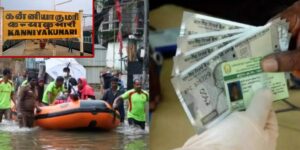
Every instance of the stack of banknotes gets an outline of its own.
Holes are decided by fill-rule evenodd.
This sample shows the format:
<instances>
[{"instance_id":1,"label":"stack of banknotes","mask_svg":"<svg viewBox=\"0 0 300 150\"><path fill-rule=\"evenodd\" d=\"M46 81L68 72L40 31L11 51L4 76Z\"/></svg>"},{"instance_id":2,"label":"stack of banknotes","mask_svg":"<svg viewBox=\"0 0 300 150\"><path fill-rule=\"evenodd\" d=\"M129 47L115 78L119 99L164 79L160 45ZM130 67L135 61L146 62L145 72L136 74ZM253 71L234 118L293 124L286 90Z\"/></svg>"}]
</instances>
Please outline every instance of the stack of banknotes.
<instances>
[{"instance_id":1,"label":"stack of banknotes","mask_svg":"<svg viewBox=\"0 0 300 150\"><path fill-rule=\"evenodd\" d=\"M280 100L288 98L288 91L286 81L285 73L266 73L262 71L260 64L261 59L265 56L269 54L287 50L288 48L291 35L288 31L289 24L285 20L279 19L275 19L262 26L253 26L217 18L188 12L184 12L179 36L177 42L177 51L174 60L172 75L172 83L178 97L190 121L199 133L219 122L234 111L241 110L245 110L249 104L254 94L258 89L265 88L271 89L275 100Z\"/></svg>"}]
</instances>

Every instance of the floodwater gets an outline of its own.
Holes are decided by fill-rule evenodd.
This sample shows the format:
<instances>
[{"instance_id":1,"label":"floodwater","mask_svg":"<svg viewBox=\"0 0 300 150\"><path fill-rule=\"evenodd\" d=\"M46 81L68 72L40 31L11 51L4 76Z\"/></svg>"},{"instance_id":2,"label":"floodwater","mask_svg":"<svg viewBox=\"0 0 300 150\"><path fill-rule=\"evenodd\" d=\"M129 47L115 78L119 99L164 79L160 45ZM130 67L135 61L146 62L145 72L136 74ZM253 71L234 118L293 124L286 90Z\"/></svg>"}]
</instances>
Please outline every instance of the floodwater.
<instances>
[{"instance_id":1,"label":"floodwater","mask_svg":"<svg viewBox=\"0 0 300 150\"><path fill-rule=\"evenodd\" d=\"M126 124L120 126L116 129L111 131L63 131L47 130L37 127L31 129L27 128L19 128L17 123L11 121L3 120L0 124L0 150L145 150L149 149L148 141L149 135L148 136L149 130L147 127L145 131L135 127L131 127Z\"/></svg>"}]
</instances>

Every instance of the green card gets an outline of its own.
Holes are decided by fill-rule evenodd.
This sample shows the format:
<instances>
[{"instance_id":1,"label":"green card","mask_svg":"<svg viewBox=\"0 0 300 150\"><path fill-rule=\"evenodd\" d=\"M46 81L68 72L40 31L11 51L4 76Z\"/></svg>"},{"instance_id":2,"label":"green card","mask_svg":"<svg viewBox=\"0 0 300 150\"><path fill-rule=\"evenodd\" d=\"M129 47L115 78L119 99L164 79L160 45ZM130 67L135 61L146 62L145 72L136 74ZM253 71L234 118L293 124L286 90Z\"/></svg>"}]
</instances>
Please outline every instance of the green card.
<instances>
[{"instance_id":1,"label":"green card","mask_svg":"<svg viewBox=\"0 0 300 150\"><path fill-rule=\"evenodd\" d=\"M274 101L279 100L285 99L289 97L286 81L285 74L283 73L266 73L262 71L260 64L262 57L254 57L250 58L247 58L226 62L221 65L222 69L222 73L224 78L224 83L226 94L227 100L230 101L232 110L239 109L245 109L249 105L250 101L254 95L259 89L264 88L268 88L272 90Z\"/></svg>"}]
</instances>

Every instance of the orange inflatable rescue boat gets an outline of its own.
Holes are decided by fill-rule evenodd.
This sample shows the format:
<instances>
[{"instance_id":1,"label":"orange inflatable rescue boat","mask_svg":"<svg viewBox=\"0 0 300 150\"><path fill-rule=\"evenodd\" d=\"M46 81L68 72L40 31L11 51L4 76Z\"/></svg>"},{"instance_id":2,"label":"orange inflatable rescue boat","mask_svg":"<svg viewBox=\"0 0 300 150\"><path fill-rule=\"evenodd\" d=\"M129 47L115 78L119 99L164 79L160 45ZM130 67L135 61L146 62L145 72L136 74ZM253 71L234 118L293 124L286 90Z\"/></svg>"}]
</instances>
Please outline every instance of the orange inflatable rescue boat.
<instances>
[{"instance_id":1,"label":"orange inflatable rescue boat","mask_svg":"<svg viewBox=\"0 0 300 150\"><path fill-rule=\"evenodd\" d=\"M40 107L42 111L36 114L35 118L36 120L36 125L48 129L53 129L62 130L71 129L88 128L92 128L103 129L108 130L116 128L120 123L120 117L118 113L112 109L109 104L104 101L100 100L80 100L76 101L73 101L60 104L57 105Z\"/></svg>"}]
</instances>

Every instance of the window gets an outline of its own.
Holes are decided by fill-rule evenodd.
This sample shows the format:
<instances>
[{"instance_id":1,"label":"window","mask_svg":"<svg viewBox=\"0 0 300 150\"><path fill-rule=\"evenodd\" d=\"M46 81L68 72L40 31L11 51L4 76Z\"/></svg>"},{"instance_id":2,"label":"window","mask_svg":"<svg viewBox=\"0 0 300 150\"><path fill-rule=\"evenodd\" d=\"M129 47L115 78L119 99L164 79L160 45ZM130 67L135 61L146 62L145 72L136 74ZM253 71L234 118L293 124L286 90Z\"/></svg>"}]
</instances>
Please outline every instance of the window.
<instances>
[{"instance_id":1,"label":"window","mask_svg":"<svg viewBox=\"0 0 300 150\"><path fill-rule=\"evenodd\" d=\"M109 30L109 23L103 23L102 26L102 30L105 30L103 31L108 30Z\"/></svg>"},{"instance_id":2,"label":"window","mask_svg":"<svg viewBox=\"0 0 300 150\"><path fill-rule=\"evenodd\" d=\"M84 39L84 43L92 43L92 40L90 36L85 36Z\"/></svg>"}]
</instances>

